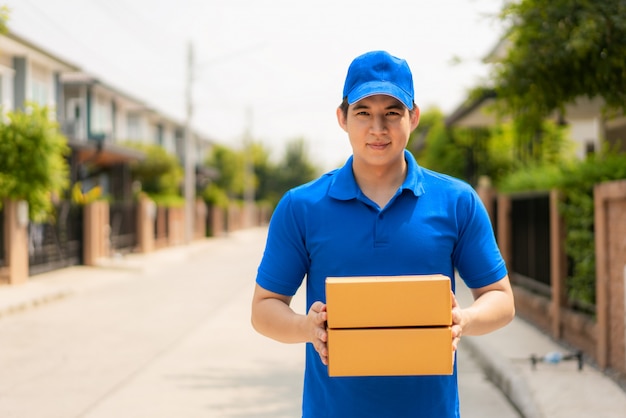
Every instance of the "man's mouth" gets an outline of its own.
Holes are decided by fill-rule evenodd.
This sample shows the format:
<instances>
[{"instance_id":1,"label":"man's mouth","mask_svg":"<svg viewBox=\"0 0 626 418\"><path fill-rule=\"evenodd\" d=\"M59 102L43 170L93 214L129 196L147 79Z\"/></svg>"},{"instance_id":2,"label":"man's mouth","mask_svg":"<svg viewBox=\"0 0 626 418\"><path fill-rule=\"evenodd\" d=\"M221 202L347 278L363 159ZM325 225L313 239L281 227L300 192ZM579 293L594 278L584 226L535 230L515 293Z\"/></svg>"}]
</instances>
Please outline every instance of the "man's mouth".
<instances>
[{"instance_id":1,"label":"man's mouth","mask_svg":"<svg viewBox=\"0 0 626 418\"><path fill-rule=\"evenodd\" d=\"M386 148L389 144L390 143L371 143L367 145L372 149L377 150L382 150Z\"/></svg>"}]
</instances>

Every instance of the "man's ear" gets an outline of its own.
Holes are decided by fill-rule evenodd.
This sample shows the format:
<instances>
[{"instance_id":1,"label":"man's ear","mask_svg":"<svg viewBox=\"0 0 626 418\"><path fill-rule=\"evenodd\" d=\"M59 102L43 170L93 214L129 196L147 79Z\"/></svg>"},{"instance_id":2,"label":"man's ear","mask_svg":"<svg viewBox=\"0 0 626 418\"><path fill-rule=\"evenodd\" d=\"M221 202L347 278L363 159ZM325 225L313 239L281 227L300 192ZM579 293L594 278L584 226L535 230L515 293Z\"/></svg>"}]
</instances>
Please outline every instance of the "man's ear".
<instances>
[{"instance_id":1,"label":"man's ear","mask_svg":"<svg viewBox=\"0 0 626 418\"><path fill-rule=\"evenodd\" d=\"M419 124L420 116L420 110L418 106L414 104L414 108L411 114L411 132L416 129Z\"/></svg>"},{"instance_id":2,"label":"man's ear","mask_svg":"<svg viewBox=\"0 0 626 418\"><path fill-rule=\"evenodd\" d=\"M336 114L339 126L345 131L347 132L347 119L343 111L339 106L336 111Z\"/></svg>"}]
</instances>

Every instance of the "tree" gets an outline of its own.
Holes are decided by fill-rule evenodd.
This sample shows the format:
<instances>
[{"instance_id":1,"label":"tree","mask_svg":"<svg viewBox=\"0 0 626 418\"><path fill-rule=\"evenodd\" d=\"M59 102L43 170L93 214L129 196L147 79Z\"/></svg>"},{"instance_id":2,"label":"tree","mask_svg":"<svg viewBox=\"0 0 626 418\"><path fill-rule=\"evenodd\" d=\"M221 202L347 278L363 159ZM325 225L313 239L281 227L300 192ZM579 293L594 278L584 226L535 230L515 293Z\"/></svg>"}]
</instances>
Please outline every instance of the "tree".
<instances>
[{"instance_id":1,"label":"tree","mask_svg":"<svg viewBox=\"0 0 626 418\"><path fill-rule=\"evenodd\" d=\"M409 148L415 150L416 158L419 164L426 168L430 169L462 179L466 173L467 162L465 158L464 151L456 144L451 129L446 128L443 114L439 109L433 108L425 111L420 117L420 122L417 129L411 137L409 143ZM415 149L418 137L423 141L419 150Z\"/></svg>"},{"instance_id":2,"label":"tree","mask_svg":"<svg viewBox=\"0 0 626 418\"><path fill-rule=\"evenodd\" d=\"M306 143L303 138L296 138L287 143L283 158L278 166L277 187L277 192L281 194L292 188L313 180L319 171L311 162L307 152Z\"/></svg>"},{"instance_id":3,"label":"tree","mask_svg":"<svg viewBox=\"0 0 626 418\"><path fill-rule=\"evenodd\" d=\"M225 145L216 144L212 149L205 162L205 165L213 169L217 174L213 181L214 186L225 192L229 199L240 198L243 196L244 184L244 168L245 161L243 153L234 150Z\"/></svg>"},{"instance_id":4,"label":"tree","mask_svg":"<svg viewBox=\"0 0 626 418\"><path fill-rule=\"evenodd\" d=\"M276 179L277 171L277 167L270 159L270 151L260 143L252 143L248 151L251 153L252 158L255 186L255 199L258 201L265 201L271 203L275 202Z\"/></svg>"},{"instance_id":5,"label":"tree","mask_svg":"<svg viewBox=\"0 0 626 418\"><path fill-rule=\"evenodd\" d=\"M167 152L163 147L153 144L127 143L126 146L145 152L146 157L142 160L131 163L131 170L133 179L140 182L142 191L146 193L156 200L161 201L172 198L179 203L180 191L181 185L183 181L183 170L179 162L175 156Z\"/></svg>"},{"instance_id":6,"label":"tree","mask_svg":"<svg viewBox=\"0 0 626 418\"><path fill-rule=\"evenodd\" d=\"M26 109L7 113L5 121L0 121L0 203L3 199L24 200L28 202L30 219L43 222L52 212L52 195L60 196L69 186L69 168L66 158L70 150L67 144L67 139L60 133L59 124L51 120L48 108L28 103Z\"/></svg>"},{"instance_id":7,"label":"tree","mask_svg":"<svg viewBox=\"0 0 626 418\"><path fill-rule=\"evenodd\" d=\"M498 96L504 104L504 110L518 120L520 131L524 128L530 136L534 135L541 121L555 111L560 111L563 115L565 105L580 97L603 98L608 110L626 113L626 3L622 0L582 1L560 0L523 0L509 3L502 9L501 18L508 28L506 39L511 43L507 55L495 68L494 77Z\"/></svg>"},{"instance_id":8,"label":"tree","mask_svg":"<svg viewBox=\"0 0 626 418\"><path fill-rule=\"evenodd\" d=\"M278 164L272 162L269 157L269 151L259 143L252 143L244 151L236 151L224 145L215 145L204 164L217 174L213 180L202 193L205 199L214 204L223 205L230 201L243 198L244 190L245 152L253 165L253 182L255 189L255 201L263 201L273 207L288 189L312 180L318 172L317 168L311 163L306 151L304 139L298 138L287 144L284 155Z\"/></svg>"},{"instance_id":9,"label":"tree","mask_svg":"<svg viewBox=\"0 0 626 418\"><path fill-rule=\"evenodd\" d=\"M0 6L0 33L5 35L8 31L8 24L10 12L9 8L6 6Z\"/></svg>"}]
</instances>

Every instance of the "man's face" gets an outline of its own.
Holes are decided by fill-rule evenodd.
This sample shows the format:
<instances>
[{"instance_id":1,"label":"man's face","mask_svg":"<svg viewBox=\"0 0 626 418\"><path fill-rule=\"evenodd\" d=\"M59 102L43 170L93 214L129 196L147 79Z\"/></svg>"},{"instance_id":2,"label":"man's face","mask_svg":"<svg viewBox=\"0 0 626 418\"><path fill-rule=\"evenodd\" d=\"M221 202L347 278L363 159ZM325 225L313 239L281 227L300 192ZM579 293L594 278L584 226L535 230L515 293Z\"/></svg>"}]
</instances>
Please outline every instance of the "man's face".
<instances>
[{"instance_id":1,"label":"man's face","mask_svg":"<svg viewBox=\"0 0 626 418\"><path fill-rule=\"evenodd\" d=\"M410 112L401 102L391 96L383 95L374 95L363 99L349 106L346 117L338 108L337 115L339 124L348 134L353 151L355 164L362 164L372 166L388 166L400 163L404 160L404 153L410 134L417 126L419 119L419 109L415 108L414 112Z\"/></svg>"}]
</instances>

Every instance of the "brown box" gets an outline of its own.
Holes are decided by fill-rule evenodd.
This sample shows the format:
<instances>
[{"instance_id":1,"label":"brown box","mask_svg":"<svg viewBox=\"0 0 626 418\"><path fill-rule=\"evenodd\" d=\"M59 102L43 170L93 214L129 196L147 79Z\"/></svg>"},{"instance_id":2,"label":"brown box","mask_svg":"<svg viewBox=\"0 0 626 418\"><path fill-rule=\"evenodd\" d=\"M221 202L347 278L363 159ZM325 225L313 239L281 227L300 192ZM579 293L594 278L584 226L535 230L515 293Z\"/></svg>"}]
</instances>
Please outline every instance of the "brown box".
<instances>
[{"instance_id":1,"label":"brown box","mask_svg":"<svg viewBox=\"0 0 626 418\"><path fill-rule=\"evenodd\" d=\"M329 357L329 364L328 369L330 377L349 376L383 376L406 375L450 375L453 371L453 358L450 327L439 327L435 328L390 328L368 329L329 329L328 341Z\"/></svg>"},{"instance_id":2,"label":"brown box","mask_svg":"<svg viewBox=\"0 0 626 418\"><path fill-rule=\"evenodd\" d=\"M451 283L448 277L441 275L411 276L331 277L326 279L326 296L328 319L329 376L339 376L447 375L453 372L453 360L451 330Z\"/></svg>"},{"instance_id":3,"label":"brown box","mask_svg":"<svg viewBox=\"0 0 626 418\"><path fill-rule=\"evenodd\" d=\"M326 298L329 328L364 328L387 327L433 326L448 326L452 324L451 311L451 283L448 277L441 275L418 275L414 276L331 277L326 279Z\"/></svg>"}]
</instances>

